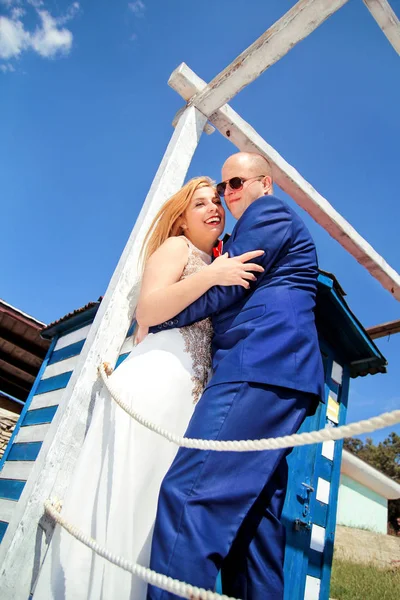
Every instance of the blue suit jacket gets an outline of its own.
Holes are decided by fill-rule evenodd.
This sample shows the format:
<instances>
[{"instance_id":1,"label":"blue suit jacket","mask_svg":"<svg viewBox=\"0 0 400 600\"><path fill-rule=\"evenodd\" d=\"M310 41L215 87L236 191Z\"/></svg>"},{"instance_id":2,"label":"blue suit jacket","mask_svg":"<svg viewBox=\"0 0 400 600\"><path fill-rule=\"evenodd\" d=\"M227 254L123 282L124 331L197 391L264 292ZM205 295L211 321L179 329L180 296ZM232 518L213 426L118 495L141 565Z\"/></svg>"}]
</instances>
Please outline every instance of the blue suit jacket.
<instances>
[{"instance_id":1,"label":"blue suit jacket","mask_svg":"<svg viewBox=\"0 0 400 600\"><path fill-rule=\"evenodd\" d=\"M268 195L258 199L249 206L237 223L229 240L223 248L232 257L252 250L263 249L266 253L254 261L262 265L265 270L247 290L240 286L215 286L173 319L150 329L154 333L162 329L185 326L212 315L214 334L212 349L214 374L209 385L235 381L255 382L286 387L316 394L323 400L323 368L315 323L314 312L318 270L315 245L301 218L284 202L276 197Z\"/></svg>"}]
</instances>

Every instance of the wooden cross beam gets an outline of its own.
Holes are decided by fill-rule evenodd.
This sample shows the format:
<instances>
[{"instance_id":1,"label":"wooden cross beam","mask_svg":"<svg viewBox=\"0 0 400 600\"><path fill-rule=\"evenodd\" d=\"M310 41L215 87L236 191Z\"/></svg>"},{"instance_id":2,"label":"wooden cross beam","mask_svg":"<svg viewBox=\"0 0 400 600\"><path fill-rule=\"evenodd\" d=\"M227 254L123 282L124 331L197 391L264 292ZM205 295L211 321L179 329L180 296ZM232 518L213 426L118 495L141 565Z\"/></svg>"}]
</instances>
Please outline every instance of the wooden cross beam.
<instances>
[{"instance_id":1,"label":"wooden cross beam","mask_svg":"<svg viewBox=\"0 0 400 600\"><path fill-rule=\"evenodd\" d=\"M400 22L387 0L362 0L367 7L389 41L398 54L400 54Z\"/></svg>"},{"instance_id":2,"label":"wooden cross beam","mask_svg":"<svg viewBox=\"0 0 400 600\"><path fill-rule=\"evenodd\" d=\"M389 336L393 334L400 333L400 319L393 321L384 323L366 328L368 335L373 339L377 339L383 337Z\"/></svg>"},{"instance_id":3,"label":"wooden cross beam","mask_svg":"<svg viewBox=\"0 0 400 600\"><path fill-rule=\"evenodd\" d=\"M345 4L349 0L301 0L243 52L225 69L219 74L203 89L190 99L189 104L197 107L204 115L209 116L232 99L239 92L246 86L259 77L262 73L290 51L296 44L305 38L327 19Z\"/></svg>"},{"instance_id":4,"label":"wooden cross beam","mask_svg":"<svg viewBox=\"0 0 400 600\"><path fill-rule=\"evenodd\" d=\"M228 139L240 150L257 152L265 156L272 165L274 181L305 210L362 265L393 295L400 301L400 276L372 247L333 207L328 201L311 186L300 174L245 121L227 104L219 109L209 117L210 122ZM207 88L207 84L201 79L183 62L172 74L169 80L169 85L187 101Z\"/></svg>"}]
</instances>

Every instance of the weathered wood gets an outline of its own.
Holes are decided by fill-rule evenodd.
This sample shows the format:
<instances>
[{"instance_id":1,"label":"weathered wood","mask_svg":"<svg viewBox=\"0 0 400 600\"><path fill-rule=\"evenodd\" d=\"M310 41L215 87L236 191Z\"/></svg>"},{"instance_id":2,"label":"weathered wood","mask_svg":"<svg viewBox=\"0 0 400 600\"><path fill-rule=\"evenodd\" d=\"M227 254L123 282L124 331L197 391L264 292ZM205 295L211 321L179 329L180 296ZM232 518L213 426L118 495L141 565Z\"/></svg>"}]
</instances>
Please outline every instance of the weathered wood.
<instances>
[{"instance_id":1,"label":"weathered wood","mask_svg":"<svg viewBox=\"0 0 400 600\"><path fill-rule=\"evenodd\" d=\"M3 362L8 366L15 368L22 372L23 374L26 373L36 378L38 371L38 367L36 367L19 358L14 356L9 353L5 352L0 349L0 363Z\"/></svg>"},{"instance_id":2,"label":"weathered wood","mask_svg":"<svg viewBox=\"0 0 400 600\"><path fill-rule=\"evenodd\" d=\"M400 319L393 321L366 328L366 331L372 339L376 339L398 333L400 333Z\"/></svg>"},{"instance_id":3,"label":"weathered wood","mask_svg":"<svg viewBox=\"0 0 400 600\"><path fill-rule=\"evenodd\" d=\"M0 338L5 341L16 346L21 349L25 352L31 354L35 357L44 358L46 354L47 349L37 344L33 341L27 341L24 337L13 332L4 327L0 327Z\"/></svg>"},{"instance_id":4,"label":"weathered wood","mask_svg":"<svg viewBox=\"0 0 400 600\"><path fill-rule=\"evenodd\" d=\"M387 0L363 0L363 1L389 41L397 53L400 54L400 21Z\"/></svg>"},{"instance_id":5,"label":"weathered wood","mask_svg":"<svg viewBox=\"0 0 400 600\"><path fill-rule=\"evenodd\" d=\"M398 274L346 220L334 209L332 205L307 182L300 174L243 119L230 106L225 105L208 118L214 126L241 151L248 151L257 152L263 155L270 161L273 171L274 181L305 210L364 267L398 300L400 300L400 278ZM206 83L200 78L183 62L172 74L168 84L185 98L186 102L190 94L194 95L206 87Z\"/></svg>"},{"instance_id":6,"label":"weathered wood","mask_svg":"<svg viewBox=\"0 0 400 600\"><path fill-rule=\"evenodd\" d=\"M305 38L327 19L345 4L349 0L301 0L243 52L226 68L219 74L200 92L190 100L189 104L197 107L204 115L209 116L229 101L240 91L285 55L299 42Z\"/></svg>"},{"instance_id":7,"label":"weathered wood","mask_svg":"<svg viewBox=\"0 0 400 600\"><path fill-rule=\"evenodd\" d=\"M102 301L71 379L62 397L61 402L18 504L13 514L0 548L0 597L4 600L14 600L18 598L28 598L32 582L36 580L37 570L41 560L41 550L37 556L37 550L40 546L40 528L37 524L43 515L43 502L53 496L62 499L69 482L72 470L82 445L90 416L90 408L100 384L97 374L97 368L101 361L115 362L129 327L137 300L138 282L140 275L138 257L146 231L161 205L182 185L207 119L196 109L191 107L184 112L173 135L138 218Z\"/></svg>"}]
</instances>

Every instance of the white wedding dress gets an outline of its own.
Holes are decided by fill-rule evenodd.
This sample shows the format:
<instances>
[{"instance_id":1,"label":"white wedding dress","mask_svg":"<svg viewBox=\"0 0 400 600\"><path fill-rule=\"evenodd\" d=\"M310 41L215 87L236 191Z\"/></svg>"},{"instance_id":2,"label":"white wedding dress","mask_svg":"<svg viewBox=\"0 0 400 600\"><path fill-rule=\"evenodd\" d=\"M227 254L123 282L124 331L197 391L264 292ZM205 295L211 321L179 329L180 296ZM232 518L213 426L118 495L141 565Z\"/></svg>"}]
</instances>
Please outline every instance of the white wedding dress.
<instances>
[{"instance_id":1,"label":"white wedding dress","mask_svg":"<svg viewBox=\"0 0 400 600\"><path fill-rule=\"evenodd\" d=\"M177 452L178 447L137 423L114 402L104 388L97 396L91 423L63 504L62 516L116 555L147 567L149 563L152 537L160 485ZM123 400L151 421L179 435L184 435L198 399L210 375L212 326L210 320L206 319L191 326L148 335L115 370L111 377ZM143 581L100 557L57 525L44 561L33 596L34 600L146 600L147 585ZM189 248L188 262L181 277L187 277L209 264L211 259L188 242Z\"/></svg>"}]
</instances>

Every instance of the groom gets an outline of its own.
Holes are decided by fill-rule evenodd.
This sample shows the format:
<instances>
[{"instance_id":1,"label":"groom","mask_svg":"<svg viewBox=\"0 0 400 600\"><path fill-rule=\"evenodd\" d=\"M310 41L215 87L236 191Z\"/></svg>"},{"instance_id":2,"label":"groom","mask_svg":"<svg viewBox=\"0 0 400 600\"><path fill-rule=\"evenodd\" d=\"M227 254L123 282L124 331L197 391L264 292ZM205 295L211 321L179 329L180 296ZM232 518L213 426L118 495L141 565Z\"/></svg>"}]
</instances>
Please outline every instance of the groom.
<instances>
[{"instance_id":1,"label":"groom","mask_svg":"<svg viewBox=\"0 0 400 600\"><path fill-rule=\"evenodd\" d=\"M262 248L265 254L256 260L266 269L248 291L240 286L212 288L173 320L179 328L211 315L214 329L213 348L213 375L194 413L186 433L186 437L219 440L255 439L290 435L298 430L306 415L312 413L323 393L323 371L314 317L315 298L318 272L315 246L302 220L286 203L272 195L272 173L268 161L260 155L240 152L227 159L222 170L223 181L217 187L231 213L238 221L224 249L231 256ZM151 568L160 573L208 589L214 589L218 570L222 571L223 594L249 600L282 600L285 532L280 519L287 487L287 450L252 452L216 452L180 448L161 488L152 547ZM149 585L148 600L172 600L176 596ZM157 327L168 328L168 323Z\"/></svg>"}]
</instances>

